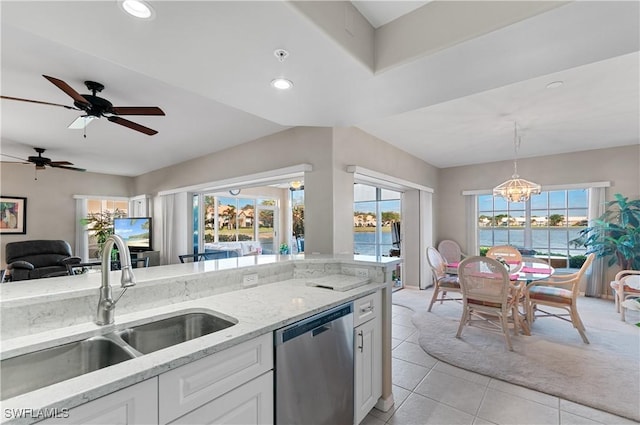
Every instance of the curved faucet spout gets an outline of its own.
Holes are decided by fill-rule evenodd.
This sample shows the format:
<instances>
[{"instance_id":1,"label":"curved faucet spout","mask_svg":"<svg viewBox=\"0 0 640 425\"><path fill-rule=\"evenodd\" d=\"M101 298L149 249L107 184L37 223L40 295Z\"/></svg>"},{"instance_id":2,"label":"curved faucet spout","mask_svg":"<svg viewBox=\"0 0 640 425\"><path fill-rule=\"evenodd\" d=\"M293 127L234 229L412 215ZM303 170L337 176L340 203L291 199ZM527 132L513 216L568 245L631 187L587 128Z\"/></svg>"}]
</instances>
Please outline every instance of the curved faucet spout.
<instances>
[{"instance_id":1,"label":"curved faucet spout","mask_svg":"<svg viewBox=\"0 0 640 425\"><path fill-rule=\"evenodd\" d=\"M103 248L101 266L101 278L100 297L97 310L96 324L101 325L106 325L114 322L114 312L116 303L122 296L128 287L134 286L136 283L135 277L132 270L130 252L127 246L121 237L116 235L111 235L105 242ZM111 250L114 244L117 246L121 265L121 286L123 289L119 296L114 300L112 293L112 288L109 281L109 277L111 268Z\"/></svg>"}]
</instances>

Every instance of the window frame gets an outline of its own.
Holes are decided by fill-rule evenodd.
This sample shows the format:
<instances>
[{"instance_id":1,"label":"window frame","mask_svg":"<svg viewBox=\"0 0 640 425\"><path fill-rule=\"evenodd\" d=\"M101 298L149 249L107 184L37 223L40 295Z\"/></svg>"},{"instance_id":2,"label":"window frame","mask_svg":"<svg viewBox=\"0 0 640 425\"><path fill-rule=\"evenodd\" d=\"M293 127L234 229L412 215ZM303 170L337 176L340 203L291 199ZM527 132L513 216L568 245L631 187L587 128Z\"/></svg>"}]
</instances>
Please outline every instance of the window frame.
<instances>
[{"instance_id":1,"label":"window frame","mask_svg":"<svg viewBox=\"0 0 640 425\"><path fill-rule=\"evenodd\" d=\"M587 223L597 217L593 205L591 198L593 195L593 189L602 189L610 187L610 182L591 182L593 183L558 185L542 186L542 194L553 192L565 191L565 197L564 210L567 211L577 209L570 206L568 199L570 191L577 190L584 190L586 193L586 198L584 203L580 209L585 210ZM485 195L492 196L492 191L488 190L476 190L472 191L463 191L463 195L473 195L472 209L473 213L469 214L470 210L468 209L467 224L473 232L474 238L472 246L474 252L479 253L481 248L480 237L480 233L481 227L479 223L479 218L484 210L480 210L480 197ZM528 200L525 204L525 223L528 230L525 234L524 248L533 249L540 249L539 247L535 247L532 240L532 232L531 219L533 215L532 211L540 211L540 208L532 208L532 200ZM557 248L551 247L551 242L547 242L548 252L546 252L547 258L552 257L553 251L563 249L563 254L567 254L567 262L565 267L570 267L570 256L581 255L586 252L586 248L572 248L568 238L566 247L562 248ZM553 208L547 203L546 211L556 210L558 208ZM492 237L492 241L495 245L495 237ZM567 221L567 235L569 226Z\"/></svg>"}]
</instances>

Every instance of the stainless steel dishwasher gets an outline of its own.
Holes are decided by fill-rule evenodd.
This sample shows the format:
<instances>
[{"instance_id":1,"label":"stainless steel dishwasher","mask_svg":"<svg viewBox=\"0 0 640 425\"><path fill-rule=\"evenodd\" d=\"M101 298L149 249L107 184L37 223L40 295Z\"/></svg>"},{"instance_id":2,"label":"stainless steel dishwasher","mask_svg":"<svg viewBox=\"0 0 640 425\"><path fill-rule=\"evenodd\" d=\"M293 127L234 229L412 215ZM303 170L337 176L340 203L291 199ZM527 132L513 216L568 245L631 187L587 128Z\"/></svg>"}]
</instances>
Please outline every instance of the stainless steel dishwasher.
<instances>
[{"instance_id":1,"label":"stainless steel dishwasher","mask_svg":"<svg viewBox=\"0 0 640 425\"><path fill-rule=\"evenodd\" d=\"M277 425L352 425L354 417L353 307L351 302L311 317L275 331L275 389L276 397L275 419Z\"/></svg>"}]
</instances>

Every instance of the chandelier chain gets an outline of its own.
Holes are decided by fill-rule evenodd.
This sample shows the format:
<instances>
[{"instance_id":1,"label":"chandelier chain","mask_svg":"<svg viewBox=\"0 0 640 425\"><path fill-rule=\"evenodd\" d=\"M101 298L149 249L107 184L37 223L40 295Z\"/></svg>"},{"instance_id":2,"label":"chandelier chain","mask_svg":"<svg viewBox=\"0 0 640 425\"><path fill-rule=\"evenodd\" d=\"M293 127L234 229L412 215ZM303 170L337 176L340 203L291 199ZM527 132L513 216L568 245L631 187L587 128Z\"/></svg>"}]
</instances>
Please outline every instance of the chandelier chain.
<instances>
[{"instance_id":1,"label":"chandelier chain","mask_svg":"<svg viewBox=\"0 0 640 425\"><path fill-rule=\"evenodd\" d=\"M518 177L517 166L518 154L521 143L521 137L518 136L517 127L517 122L514 122L514 176L512 177L516 178Z\"/></svg>"},{"instance_id":2,"label":"chandelier chain","mask_svg":"<svg viewBox=\"0 0 640 425\"><path fill-rule=\"evenodd\" d=\"M517 122L514 122L514 173L512 178L495 187L493 190L493 195L502 197L509 202L524 202L530 199L531 195L541 194L541 186L537 184L520 178L517 173L517 164L518 154L521 142L521 136L518 135Z\"/></svg>"}]
</instances>

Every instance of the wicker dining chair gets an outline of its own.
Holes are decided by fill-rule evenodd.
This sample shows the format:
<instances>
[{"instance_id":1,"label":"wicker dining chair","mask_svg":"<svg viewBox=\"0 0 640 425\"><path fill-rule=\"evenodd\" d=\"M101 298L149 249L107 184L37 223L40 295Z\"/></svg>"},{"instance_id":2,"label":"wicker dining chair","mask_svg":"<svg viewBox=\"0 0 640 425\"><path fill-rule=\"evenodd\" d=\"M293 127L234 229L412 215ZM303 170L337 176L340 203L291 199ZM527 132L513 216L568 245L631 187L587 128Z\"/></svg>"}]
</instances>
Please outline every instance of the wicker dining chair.
<instances>
[{"instance_id":1,"label":"wicker dining chair","mask_svg":"<svg viewBox=\"0 0 640 425\"><path fill-rule=\"evenodd\" d=\"M611 288L615 291L615 301L616 311L620 313L621 320L625 322L625 308L623 305L624 301L629 298L640 298L640 271L634 270L622 270L616 274L615 279L610 284ZM635 281L635 285L631 285L631 281Z\"/></svg>"},{"instance_id":2,"label":"wicker dining chair","mask_svg":"<svg viewBox=\"0 0 640 425\"><path fill-rule=\"evenodd\" d=\"M438 244L437 251L440 253L447 263L457 263L468 256L462 252L461 248L458 243L452 240L443 240Z\"/></svg>"},{"instance_id":3,"label":"wicker dining chair","mask_svg":"<svg viewBox=\"0 0 640 425\"><path fill-rule=\"evenodd\" d=\"M463 259L458 268L458 273L463 299L463 311L456 337L461 338L463 328L467 325L475 325L484 329L501 331L504 337L507 348L513 352L513 348L509 334L510 325L512 325L514 333L517 336L521 319L518 309L518 304L522 290L522 284L515 284L511 282L509 273L501 263L494 259L481 256L476 256Z\"/></svg>"},{"instance_id":4,"label":"wicker dining chair","mask_svg":"<svg viewBox=\"0 0 640 425\"><path fill-rule=\"evenodd\" d=\"M579 333L584 343L589 344L589 341L585 333L585 328L577 309L577 300L579 292L579 286L582 278L595 258L595 254L591 253L587 257L579 271L568 275L553 275L549 279L536 281L531 284L528 289L529 306L530 310L527 316L534 320L540 317L554 317L571 322L573 326ZM569 313L558 313L546 311L539 308L540 305L565 310ZM536 313L539 310L540 314Z\"/></svg>"},{"instance_id":5,"label":"wicker dining chair","mask_svg":"<svg viewBox=\"0 0 640 425\"><path fill-rule=\"evenodd\" d=\"M510 245L501 245L497 246L493 246L487 251L486 256L490 258L496 259L500 257L507 262L510 263L522 262L522 254L518 250L518 249Z\"/></svg>"},{"instance_id":6,"label":"wicker dining chair","mask_svg":"<svg viewBox=\"0 0 640 425\"><path fill-rule=\"evenodd\" d=\"M518 249L510 245L499 245L491 247L487 252L486 256L493 259L506 261L510 268L510 273L517 273L522 266L522 255Z\"/></svg>"},{"instance_id":7,"label":"wicker dining chair","mask_svg":"<svg viewBox=\"0 0 640 425\"><path fill-rule=\"evenodd\" d=\"M427 259L432 272L433 290L433 295L427 311L431 311L433 305L436 301L440 301L441 305L445 301L456 300L460 301L460 298L455 298L447 297L448 292L460 293L460 286L458 276L446 274L446 261L438 251L433 247L427 247ZM437 296L440 294L440 298Z\"/></svg>"}]
</instances>

